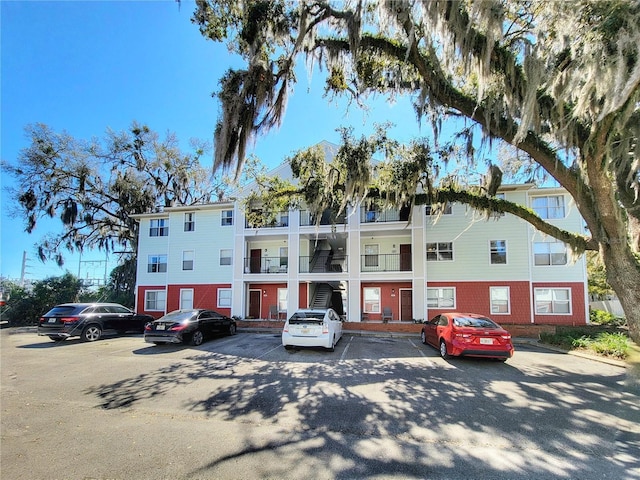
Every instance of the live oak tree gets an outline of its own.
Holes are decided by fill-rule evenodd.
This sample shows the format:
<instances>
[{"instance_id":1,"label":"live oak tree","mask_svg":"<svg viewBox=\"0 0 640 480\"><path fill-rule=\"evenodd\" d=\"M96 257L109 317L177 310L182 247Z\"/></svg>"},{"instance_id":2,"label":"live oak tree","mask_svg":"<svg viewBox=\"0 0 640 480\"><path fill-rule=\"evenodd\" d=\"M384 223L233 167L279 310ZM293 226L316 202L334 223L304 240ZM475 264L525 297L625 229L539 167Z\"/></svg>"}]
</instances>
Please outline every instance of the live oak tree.
<instances>
[{"instance_id":1,"label":"live oak tree","mask_svg":"<svg viewBox=\"0 0 640 480\"><path fill-rule=\"evenodd\" d=\"M64 253L94 249L123 255L122 266L110 280L118 291L131 290L135 284L135 255L138 239L138 224L130 215L151 212L160 207L206 203L222 198L227 193L230 182L220 176L213 176L210 169L200 165L200 157L208 151L205 143L192 140L193 152L185 153L180 150L177 138L171 133L162 139L147 127L134 122L128 131L118 132L109 130L101 141L95 138L89 141L74 138L65 132L58 133L42 123L25 127L29 145L21 151L15 162L5 162L2 167L14 177L16 186L10 190L15 203L13 215L24 220L26 232L31 233L44 218L59 219L61 228L56 232L47 235L35 244L41 261L54 260L61 266L64 262Z\"/></svg>"},{"instance_id":2,"label":"live oak tree","mask_svg":"<svg viewBox=\"0 0 640 480\"><path fill-rule=\"evenodd\" d=\"M301 183L297 191L319 209L329 202L356 202L368 195L378 196L385 202L439 203L446 200L463 202L480 209L507 211L532 223L536 228L565 242L577 255L587 250L597 251L605 264L608 281L618 295L627 316L631 337L640 343L640 143L640 3L633 1L610 0L592 1L412 1L404 0L276 1L198 0L193 20L207 39L227 42L230 50L246 58L246 69L229 70L220 82L221 118L215 130L215 168L242 167L247 141L282 123L287 98L296 82L296 64L303 61L326 77L326 93L350 97L354 105L366 105L367 95L409 96L414 102L417 119L434 126L434 146L422 141L396 150L385 181L372 188L371 144L382 146L388 139L378 137L345 145L347 152L358 156L342 159L344 171L332 170ZM487 142L511 144L530 164L541 169L571 194L587 226L587 235L561 231L528 210L492 197L501 175L494 164L485 189L471 188L435 172L440 160L453 153L465 157L469 164L479 164L473 134ZM465 122L457 136L442 138L442 123L451 117ZM330 196L331 182L342 185L339 198ZM285 195L297 192L291 186L276 185ZM300 162L293 162L301 173L311 171ZM312 154L309 165L320 168Z\"/></svg>"}]
</instances>

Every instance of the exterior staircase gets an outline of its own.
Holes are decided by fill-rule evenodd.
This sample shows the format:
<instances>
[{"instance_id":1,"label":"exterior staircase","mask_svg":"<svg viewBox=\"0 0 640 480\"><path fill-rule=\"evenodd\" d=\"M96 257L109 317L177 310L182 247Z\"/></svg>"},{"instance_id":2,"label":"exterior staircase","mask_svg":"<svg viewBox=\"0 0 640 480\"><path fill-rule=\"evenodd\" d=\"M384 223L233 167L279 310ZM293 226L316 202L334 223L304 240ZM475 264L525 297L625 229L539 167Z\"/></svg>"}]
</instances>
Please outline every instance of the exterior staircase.
<instances>
[{"instance_id":1,"label":"exterior staircase","mask_svg":"<svg viewBox=\"0 0 640 480\"><path fill-rule=\"evenodd\" d=\"M332 300L333 293L333 289L330 285L326 283L322 283L317 285L312 301L309 308L316 309L322 309L329 308L331 304Z\"/></svg>"}]
</instances>

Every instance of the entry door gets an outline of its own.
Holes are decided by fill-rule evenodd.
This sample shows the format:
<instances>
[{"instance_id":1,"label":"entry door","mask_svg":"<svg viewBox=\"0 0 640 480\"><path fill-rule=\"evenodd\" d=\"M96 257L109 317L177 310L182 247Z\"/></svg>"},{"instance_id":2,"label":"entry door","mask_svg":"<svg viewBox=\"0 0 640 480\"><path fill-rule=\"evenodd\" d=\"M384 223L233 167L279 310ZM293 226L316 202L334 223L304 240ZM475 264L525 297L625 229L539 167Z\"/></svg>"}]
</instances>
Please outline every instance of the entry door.
<instances>
[{"instance_id":1,"label":"entry door","mask_svg":"<svg viewBox=\"0 0 640 480\"><path fill-rule=\"evenodd\" d=\"M250 290L249 295L249 317L256 319L260 318L261 306L261 298L262 294L261 290Z\"/></svg>"},{"instance_id":2,"label":"entry door","mask_svg":"<svg viewBox=\"0 0 640 480\"><path fill-rule=\"evenodd\" d=\"M251 249L250 254L250 273L260 273L261 269L261 249Z\"/></svg>"},{"instance_id":3,"label":"entry door","mask_svg":"<svg viewBox=\"0 0 640 480\"><path fill-rule=\"evenodd\" d=\"M413 321L412 300L412 290L400 290L400 299L401 321Z\"/></svg>"},{"instance_id":4,"label":"entry door","mask_svg":"<svg viewBox=\"0 0 640 480\"><path fill-rule=\"evenodd\" d=\"M411 244L400 244L400 271L412 271L412 263Z\"/></svg>"}]
</instances>

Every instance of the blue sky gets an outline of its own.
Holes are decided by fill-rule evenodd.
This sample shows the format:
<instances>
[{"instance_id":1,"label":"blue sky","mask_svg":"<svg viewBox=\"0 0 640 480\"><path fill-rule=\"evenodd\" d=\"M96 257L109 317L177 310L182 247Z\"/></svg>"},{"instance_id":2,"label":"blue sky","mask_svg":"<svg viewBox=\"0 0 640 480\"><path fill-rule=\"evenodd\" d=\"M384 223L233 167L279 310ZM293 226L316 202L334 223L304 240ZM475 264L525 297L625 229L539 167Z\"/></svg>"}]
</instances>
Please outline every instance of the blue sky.
<instances>
[{"instance_id":1,"label":"blue sky","mask_svg":"<svg viewBox=\"0 0 640 480\"><path fill-rule=\"evenodd\" d=\"M195 2L183 0L181 7L172 0L152 1L73 1L51 2L2 0L0 4L1 57L1 158L14 164L20 150L28 145L23 129L27 124L41 122L79 138L102 137L107 129L126 130L135 119L163 135L167 132L175 132L186 150L190 138L211 139L220 106L210 95L218 89L218 81L227 69L242 67L242 60L228 53L224 45L205 40L190 20ZM376 122L390 121L394 123L393 138L403 141L426 134L427 128L420 132L413 112L407 99L390 106L383 98L370 99L368 115L355 108L347 110L345 103L330 103L322 97L323 78L318 74L310 77L301 69L282 127L260 138L249 153L255 153L268 167L274 167L292 153L324 140L339 143L338 126L352 126L357 134L371 134ZM20 278L23 252L27 252L27 279L40 279L69 272L83 277L103 276L104 264L88 264L89 260L104 261L105 253L87 252L82 256L65 254L66 263L62 269L52 262L44 264L37 259L33 245L42 235L60 228L58 220L39 223L33 234L25 234L23 220L9 216L13 202L5 190L12 180L3 173L0 180L2 184L0 275L11 278ZM108 258L108 270L116 266L116 257Z\"/></svg>"}]
</instances>

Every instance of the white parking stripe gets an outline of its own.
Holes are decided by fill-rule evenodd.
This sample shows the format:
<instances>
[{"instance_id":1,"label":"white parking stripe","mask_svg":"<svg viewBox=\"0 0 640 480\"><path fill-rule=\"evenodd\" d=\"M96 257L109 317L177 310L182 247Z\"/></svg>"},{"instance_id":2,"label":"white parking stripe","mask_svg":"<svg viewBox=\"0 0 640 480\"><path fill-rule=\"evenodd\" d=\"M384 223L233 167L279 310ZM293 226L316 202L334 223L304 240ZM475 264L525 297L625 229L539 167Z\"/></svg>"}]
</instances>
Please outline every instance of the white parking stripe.
<instances>
[{"instance_id":1,"label":"white parking stripe","mask_svg":"<svg viewBox=\"0 0 640 480\"><path fill-rule=\"evenodd\" d=\"M350 345L353 340L353 338L355 337L351 336L349 342L346 346L340 358L340 361L343 361L346 355Z\"/></svg>"},{"instance_id":2,"label":"white parking stripe","mask_svg":"<svg viewBox=\"0 0 640 480\"><path fill-rule=\"evenodd\" d=\"M422 348L421 348L414 343L412 339L408 338L408 342L418 351L421 356L427 360L427 364L430 368L434 368L436 367L434 362L429 359L425 354Z\"/></svg>"}]
</instances>

